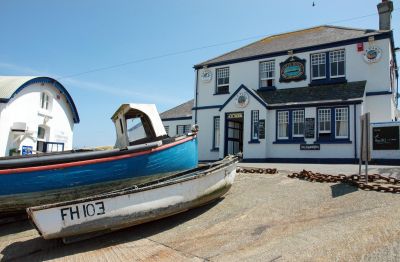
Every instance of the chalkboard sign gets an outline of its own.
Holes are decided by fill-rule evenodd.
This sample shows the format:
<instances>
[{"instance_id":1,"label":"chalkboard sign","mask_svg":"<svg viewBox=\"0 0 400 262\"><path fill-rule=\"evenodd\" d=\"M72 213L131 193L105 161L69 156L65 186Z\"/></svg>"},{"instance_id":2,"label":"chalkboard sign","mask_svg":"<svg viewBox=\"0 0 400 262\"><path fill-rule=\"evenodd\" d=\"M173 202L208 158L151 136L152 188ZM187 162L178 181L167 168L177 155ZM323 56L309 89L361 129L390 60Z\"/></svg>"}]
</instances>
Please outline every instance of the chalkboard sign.
<instances>
[{"instance_id":1,"label":"chalkboard sign","mask_svg":"<svg viewBox=\"0 0 400 262\"><path fill-rule=\"evenodd\" d=\"M259 120L259 139L265 139L265 120Z\"/></svg>"},{"instance_id":2,"label":"chalkboard sign","mask_svg":"<svg viewBox=\"0 0 400 262\"><path fill-rule=\"evenodd\" d=\"M305 138L314 138L315 136L315 118L305 118L305 123L304 134Z\"/></svg>"},{"instance_id":3,"label":"chalkboard sign","mask_svg":"<svg viewBox=\"0 0 400 262\"><path fill-rule=\"evenodd\" d=\"M386 127L374 127L373 130L373 150L398 150L399 148L399 126L388 126Z\"/></svg>"}]
</instances>

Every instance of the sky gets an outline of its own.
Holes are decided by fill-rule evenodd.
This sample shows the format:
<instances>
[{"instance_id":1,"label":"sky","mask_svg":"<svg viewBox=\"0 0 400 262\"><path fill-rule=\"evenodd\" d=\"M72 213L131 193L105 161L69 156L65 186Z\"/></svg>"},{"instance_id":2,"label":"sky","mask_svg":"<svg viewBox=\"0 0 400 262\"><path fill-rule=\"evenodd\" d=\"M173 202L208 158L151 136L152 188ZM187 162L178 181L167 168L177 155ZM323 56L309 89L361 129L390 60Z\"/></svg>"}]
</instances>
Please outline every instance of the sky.
<instances>
[{"instance_id":1,"label":"sky","mask_svg":"<svg viewBox=\"0 0 400 262\"><path fill-rule=\"evenodd\" d=\"M167 1L101 0L0 0L0 75L28 75L53 77L62 83L72 96L77 107L81 122L74 127L74 147L113 145L115 141L115 133L113 124L110 118L118 107L124 103L155 103L160 113L193 98L195 75L193 65L230 51L270 35L326 24L359 28L378 29L379 21L376 6L380 0L288 0L284 1L260 0L171 0ZM400 46L400 1L394 0L394 9L392 20L396 46ZM400 62L398 52L396 59Z\"/></svg>"}]
</instances>

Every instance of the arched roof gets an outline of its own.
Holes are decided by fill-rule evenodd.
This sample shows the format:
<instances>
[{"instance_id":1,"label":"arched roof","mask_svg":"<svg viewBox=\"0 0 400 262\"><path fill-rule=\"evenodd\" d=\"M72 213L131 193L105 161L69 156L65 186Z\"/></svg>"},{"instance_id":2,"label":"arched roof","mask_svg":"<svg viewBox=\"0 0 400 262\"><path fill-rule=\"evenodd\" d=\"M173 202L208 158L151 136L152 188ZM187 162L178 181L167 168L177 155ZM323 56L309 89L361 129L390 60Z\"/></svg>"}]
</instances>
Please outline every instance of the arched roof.
<instances>
[{"instance_id":1,"label":"arched roof","mask_svg":"<svg viewBox=\"0 0 400 262\"><path fill-rule=\"evenodd\" d=\"M56 88L63 94L64 94L69 105L71 109L73 116L74 123L79 123L80 121L79 117L78 112L72 98L66 89L61 83L54 79L49 77L25 76L0 76L0 103L6 103L26 87L32 84L39 83L50 83Z\"/></svg>"}]
</instances>

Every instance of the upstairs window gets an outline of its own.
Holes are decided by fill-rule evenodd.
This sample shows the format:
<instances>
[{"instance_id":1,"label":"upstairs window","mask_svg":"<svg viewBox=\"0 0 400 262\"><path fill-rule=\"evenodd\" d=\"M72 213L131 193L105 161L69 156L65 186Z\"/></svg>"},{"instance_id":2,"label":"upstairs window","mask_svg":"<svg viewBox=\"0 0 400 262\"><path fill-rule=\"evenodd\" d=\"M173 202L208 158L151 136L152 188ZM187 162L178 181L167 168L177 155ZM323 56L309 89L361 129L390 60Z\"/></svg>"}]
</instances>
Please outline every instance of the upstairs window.
<instances>
[{"instance_id":1,"label":"upstairs window","mask_svg":"<svg viewBox=\"0 0 400 262\"><path fill-rule=\"evenodd\" d=\"M332 133L331 132L331 109L327 108L329 109L319 109L318 112L319 129L319 133L322 134Z\"/></svg>"},{"instance_id":2,"label":"upstairs window","mask_svg":"<svg viewBox=\"0 0 400 262\"><path fill-rule=\"evenodd\" d=\"M260 72L260 88L266 87L270 87L274 86L275 82L274 83L275 73L275 61L271 60L273 61L270 61L260 62L259 68Z\"/></svg>"},{"instance_id":3,"label":"upstairs window","mask_svg":"<svg viewBox=\"0 0 400 262\"><path fill-rule=\"evenodd\" d=\"M49 110L50 106L50 98L48 94L44 92L41 93L40 104L41 108L45 110Z\"/></svg>"},{"instance_id":4,"label":"upstairs window","mask_svg":"<svg viewBox=\"0 0 400 262\"><path fill-rule=\"evenodd\" d=\"M305 121L304 110L294 110L292 114L293 114L293 137L303 137L304 135L304 123Z\"/></svg>"},{"instance_id":5,"label":"upstairs window","mask_svg":"<svg viewBox=\"0 0 400 262\"><path fill-rule=\"evenodd\" d=\"M326 53L321 53L317 54L312 54L311 57L311 69L312 79L321 79L326 78Z\"/></svg>"},{"instance_id":6,"label":"upstairs window","mask_svg":"<svg viewBox=\"0 0 400 262\"><path fill-rule=\"evenodd\" d=\"M288 139L289 137L289 131L288 127L289 123L289 111L279 111L278 114L278 139Z\"/></svg>"},{"instance_id":7,"label":"upstairs window","mask_svg":"<svg viewBox=\"0 0 400 262\"><path fill-rule=\"evenodd\" d=\"M330 68L330 77L333 78L340 77L344 77L345 75L345 50L335 50L337 51L333 51L329 52Z\"/></svg>"},{"instance_id":8,"label":"upstairs window","mask_svg":"<svg viewBox=\"0 0 400 262\"><path fill-rule=\"evenodd\" d=\"M190 132L190 129L191 125L177 125L177 135L182 135L186 134Z\"/></svg>"},{"instance_id":9,"label":"upstairs window","mask_svg":"<svg viewBox=\"0 0 400 262\"><path fill-rule=\"evenodd\" d=\"M335 108L335 124L336 128L335 137L338 138L347 138L349 137L348 130L348 109L347 107L345 108Z\"/></svg>"},{"instance_id":10,"label":"upstairs window","mask_svg":"<svg viewBox=\"0 0 400 262\"><path fill-rule=\"evenodd\" d=\"M225 68L220 68L216 70L216 82L217 80L216 87L216 94L225 94L229 93L229 68L227 67Z\"/></svg>"}]
</instances>

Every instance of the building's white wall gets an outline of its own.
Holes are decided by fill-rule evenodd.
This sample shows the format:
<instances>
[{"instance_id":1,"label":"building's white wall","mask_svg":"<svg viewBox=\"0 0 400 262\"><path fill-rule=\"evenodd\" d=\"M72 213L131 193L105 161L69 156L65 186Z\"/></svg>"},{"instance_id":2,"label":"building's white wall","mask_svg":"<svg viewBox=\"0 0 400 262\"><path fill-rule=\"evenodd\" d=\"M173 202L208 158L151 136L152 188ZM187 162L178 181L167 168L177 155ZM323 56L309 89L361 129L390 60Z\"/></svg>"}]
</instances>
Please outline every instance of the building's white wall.
<instances>
[{"instance_id":1,"label":"building's white wall","mask_svg":"<svg viewBox=\"0 0 400 262\"><path fill-rule=\"evenodd\" d=\"M366 112L370 112L371 122L384 122L393 121L395 118L395 112L394 108L395 108L392 97L391 95L379 95L375 96L367 96L366 99Z\"/></svg>"},{"instance_id":2,"label":"building's white wall","mask_svg":"<svg viewBox=\"0 0 400 262\"><path fill-rule=\"evenodd\" d=\"M198 137L198 148L199 160L218 160L219 156L219 151L213 150L213 140L214 116L220 116L220 111L217 109L208 109L204 110L199 110L197 115L199 128ZM220 117L220 132L223 133L222 125L224 120ZM223 149L223 140L220 140L220 150Z\"/></svg>"},{"instance_id":3,"label":"building's white wall","mask_svg":"<svg viewBox=\"0 0 400 262\"><path fill-rule=\"evenodd\" d=\"M197 106L221 105L228 99L233 92L243 84L247 87L255 90L259 88L259 61L275 60L275 85L278 89L283 88L305 87L310 83L310 54L341 49L345 49L346 61L345 72L346 70L346 78L348 82L367 80L366 88L366 92L390 91L390 77L389 73L390 55L390 43L389 39L375 40L373 45L382 48L382 56L379 62L370 64L365 62L363 56L363 52L358 52L356 44L347 45L339 47L318 50L310 52L298 53L293 54L301 59L306 59L306 73L307 79L300 82L280 83L279 80L280 63L286 60L289 56L287 55L274 57L266 59L254 60L222 66L207 68L212 71L213 77L209 83L202 82L200 78L198 81L198 101ZM230 67L230 83L229 88L230 94L225 94L215 95L216 83L216 68ZM364 42L364 49L369 46L369 42ZM200 74L205 69L198 69Z\"/></svg>"},{"instance_id":4,"label":"building's white wall","mask_svg":"<svg viewBox=\"0 0 400 262\"><path fill-rule=\"evenodd\" d=\"M177 125L188 125L193 126L192 119L183 119L181 120L163 120L162 122L165 128L167 125L169 128L167 135L168 135L171 137L173 137L177 135Z\"/></svg>"},{"instance_id":5,"label":"building's white wall","mask_svg":"<svg viewBox=\"0 0 400 262\"><path fill-rule=\"evenodd\" d=\"M259 104L253 104L254 99L250 96L250 103L244 110L236 109L232 101L220 112L216 109L201 109L196 112L201 131L199 135L199 160L213 160L223 157L224 151L224 138L225 112L244 111L244 158L355 158L355 151L359 150L360 125L359 120L360 115L367 112L371 112L371 121L391 121L395 119L396 113L396 103L393 95L386 95L364 96L364 101L361 105L357 105L356 118L354 122L354 105L349 105L350 115L350 136L351 144L321 144L321 151L301 151L299 144L275 144L276 120L276 110L267 110ZM372 44L379 47L382 51L381 59L376 63L366 63L363 56L364 52L357 52L357 44L293 54L301 59L306 59L306 80L297 82L283 83L279 82L280 63L286 60L289 56L287 55L208 68L213 74L212 80L208 83L202 82L200 76L197 82L198 93L196 107L219 106L223 105L242 84L251 89L255 90L259 88L259 61L275 60L275 85L278 89L285 88L304 87L310 85L310 54L341 49L345 49L346 60L345 71L347 82L360 81L367 81L365 92L387 92L392 90L390 76L391 44L389 39L375 40ZM253 109L260 110L260 119L266 118L266 139L259 144L249 144L250 132L250 114ZM216 68L230 67L230 77L229 94L215 94L216 84ZM213 138L213 118L220 114L221 136L221 144L219 153L211 151ZM305 111L305 117L316 117L316 107L307 107ZM354 123L356 124L357 140L356 145L354 139ZM306 143L312 144L316 139L306 139ZM364 51L371 43L364 42ZM200 75L204 69L199 69L195 72Z\"/></svg>"},{"instance_id":6,"label":"building's white wall","mask_svg":"<svg viewBox=\"0 0 400 262\"><path fill-rule=\"evenodd\" d=\"M38 126L44 124L48 127L50 131L47 136L47 141L64 143L64 150L72 150L73 128L74 124L71 110L64 95L60 94L58 90L50 84L32 84L24 89L14 97L6 104L1 104L4 108L1 113L0 124L0 156L8 155L10 148L16 148L21 149L23 145L32 146L35 151ZM21 140L15 140L16 136L11 133L10 130L14 122L26 122L29 135L24 136ZM51 96L52 102L51 111L44 111L40 106L40 96L42 91L48 92ZM50 117L46 123L45 116ZM61 99L56 99L58 94Z\"/></svg>"}]
</instances>

